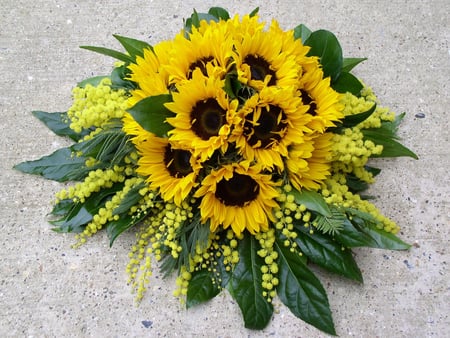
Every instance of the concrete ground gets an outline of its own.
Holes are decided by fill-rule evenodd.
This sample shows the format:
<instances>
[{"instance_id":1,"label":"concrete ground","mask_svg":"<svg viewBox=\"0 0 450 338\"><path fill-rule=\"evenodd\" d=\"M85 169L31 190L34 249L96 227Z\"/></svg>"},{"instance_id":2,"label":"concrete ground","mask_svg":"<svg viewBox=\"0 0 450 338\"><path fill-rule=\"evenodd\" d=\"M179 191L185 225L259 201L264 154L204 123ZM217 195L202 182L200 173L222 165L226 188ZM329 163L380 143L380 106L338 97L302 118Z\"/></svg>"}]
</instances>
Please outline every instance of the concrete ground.
<instances>
[{"instance_id":1,"label":"concrete ground","mask_svg":"<svg viewBox=\"0 0 450 338\"><path fill-rule=\"evenodd\" d=\"M181 2L157 0L122 1L28 0L1 0L0 67L1 81L0 102L1 158L0 197L0 337L324 337L322 333L291 315L288 309L276 301L277 313L266 329L260 332L244 329L238 306L226 292L206 305L186 311L171 294L174 287L174 277L164 281L156 274L151 283L150 290L140 307L136 307L126 280L127 253L134 239L132 234L125 234L110 250L105 234L98 236L78 250L71 249L74 235L62 235L52 232L46 218L53 195L62 185L11 170L14 164L50 153L67 143L45 129L31 114L31 110L64 111L71 105L71 87L86 77L109 73L112 59L77 48L81 45L118 47L113 33L155 42L172 37L182 25L182 19L194 8L201 12L214 5L224 6L232 13L247 13L259 5L263 20L278 19L283 28L291 28L302 22L314 30L322 28L335 32L343 45L345 56L370 58L357 69L357 75L373 88L383 104L398 112L408 112L399 132L405 144L419 154L420 160L402 159L376 161L383 171L371 192L380 197L375 204L402 226L401 238L414 245L409 252L395 252L366 249L355 250L357 261L363 271L365 282L362 286L320 271L319 275L328 293L338 334L343 337L448 337L450 331L449 252L450 199L449 100L450 78L450 27L449 22L450 2L446 0L423 1L390 0L304 1L210 1L188 0Z\"/></svg>"}]
</instances>

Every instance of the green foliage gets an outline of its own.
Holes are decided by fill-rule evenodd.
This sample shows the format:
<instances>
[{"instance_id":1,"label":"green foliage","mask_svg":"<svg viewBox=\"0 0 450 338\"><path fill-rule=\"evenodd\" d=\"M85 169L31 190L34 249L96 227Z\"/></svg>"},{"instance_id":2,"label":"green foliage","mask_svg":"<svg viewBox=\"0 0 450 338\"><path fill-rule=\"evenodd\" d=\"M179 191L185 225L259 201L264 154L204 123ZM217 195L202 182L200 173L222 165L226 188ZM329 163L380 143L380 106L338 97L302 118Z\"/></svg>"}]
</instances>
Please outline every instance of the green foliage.
<instances>
[{"instance_id":1,"label":"green foliage","mask_svg":"<svg viewBox=\"0 0 450 338\"><path fill-rule=\"evenodd\" d=\"M296 252L291 252L290 248L284 246L283 241L277 238L275 246L279 256L278 262L279 274L278 272L279 284L277 290L278 295L280 299L291 311L294 315L311 324L323 331L332 335L336 335L329 304L325 290L317 278L307 267L300 255Z\"/></svg>"},{"instance_id":2,"label":"green foliage","mask_svg":"<svg viewBox=\"0 0 450 338\"><path fill-rule=\"evenodd\" d=\"M362 275L352 255L351 250L343 248L341 244L333 240L331 236L317 232L310 233L310 227L305 227L302 222L297 222L294 226L298 235L295 241L303 254L310 260L317 265L329 271L359 282L363 282Z\"/></svg>"},{"instance_id":3,"label":"green foliage","mask_svg":"<svg viewBox=\"0 0 450 338\"><path fill-rule=\"evenodd\" d=\"M207 13L217 18L218 19L226 20L230 19L230 16L228 12L224 9L220 7L211 7Z\"/></svg>"},{"instance_id":4,"label":"green foliage","mask_svg":"<svg viewBox=\"0 0 450 338\"><path fill-rule=\"evenodd\" d=\"M174 115L171 111L166 108L164 104L172 101L171 95L167 94L160 94L162 95L151 96L141 100L131 108L128 111L139 124L146 130L160 137L164 136L173 128L170 124L166 122L166 118L171 117Z\"/></svg>"},{"instance_id":5,"label":"green foliage","mask_svg":"<svg viewBox=\"0 0 450 338\"><path fill-rule=\"evenodd\" d=\"M319 214L314 218L313 223L318 231L320 231L325 234L330 234L332 235L339 231L343 228L343 224L347 219L345 214L341 212L337 207L330 206L331 215L323 215Z\"/></svg>"},{"instance_id":6,"label":"green foliage","mask_svg":"<svg viewBox=\"0 0 450 338\"><path fill-rule=\"evenodd\" d=\"M131 71L130 71L128 67L124 65L114 68L111 74L111 88L115 90L124 89L125 91L129 91L137 88L137 85L133 82L128 79L128 75L129 76Z\"/></svg>"},{"instance_id":7,"label":"green foliage","mask_svg":"<svg viewBox=\"0 0 450 338\"><path fill-rule=\"evenodd\" d=\"M308 56L318 56L324 72L324 77L330 76L332 82L337 80L342 70L343 61L342 50L338 40L334 34L325 30L317 30L319 31L312 32L304 44L311 47Z\"/></svg>"},{"instance_id":8,"label":"green foliage","mask_svg":"<svg viewBox=\"0 0 450 338\"><path fill-rule=\"evenodd\" d=\"M303 43L310 37L311 33L312 33L310 29L303 24L300 24L294 28L294 38L296 39L300 39L302 42Z\"/></svg>"},{"instance_id":9,"label":"green foliage","mask_svg":"<svg viewBox=\"0 0 450 338\"><path fill-rule=\"evenodd\" d=\"M103 80L110 77L111 76L95 76L86 79L82 81L77 84L77 87L84 88L88 85L90 85L94 87L97 87L100 83Z\"/></svg>"},{"instance_id":10,"label":"green foliage","mask_svg":"<svg viewBox=\"0 0 450 338\"><path fill-rule=\"evenodd\" d=\"M23 162L14 166L14 168L25 173L37 175L40 175L48 179L61 182L81 180L91 169L85 166L85 162L88 158L75 156L71 147L67 147L56 150L54 153L36 160Z\"/></svg>"},{"instance_id":11,"label":"green foliage","mask_svg":"<svg viewBox=\"0 0 450 338\"><path fill-rule=\"evenodd\" d=\"M124 197L119 205L114 209L113 214L114 215L116 215L128 212L132 206L136 205L143 197L139 192L140 190L146 186L146 182L140 182L130 189Z\"/></svg>"},{"instance_id":12,"label":"green foliage","mask_svg":"<svg viewBox=\"0 0 450 338\"><path fill-rule=\"evenodd\" d=\"M331 211L328 205L325 201L322 195L314 191L304 190L300 192L296 189L292 189L291 194L295 197L295 202L299 205L305 205L307 209L316 212L321 215L328 217L331 217L332 215Z\"/></svg>"},{"instance_id":13,"label":"green foliage","mask_svg":"<svg viewBox=\"0 0 450 338\"><path fill-rule=\"evenodd\" d=\"M356 66L360 63L368 59L366 58L343 58L342 71L343 72L349 72Z\"/></svg>"},{"instance_id":14,"label":"green foliage","mask_svg":"<svg viewBox=\"0 0 450 338\"><path fill-rule=\"evenodd\" d=\"M348 72L341 72L338 78L332 83L331 87L336 91L340 93L344 93L349 92L354 95L356 96L360 96L360 93L364 86L363 85L355 76Z\"/></svg>"},{"instance_id":15,"label":"green foliage","mask_svg":"<svg viewBox=\"0 0 450 338\"><path fill-rule=\"evenodd\" d=\"M108 48L103 47L89 46L80 46L80 48L95 52L104 55L109 56L123 62L128 63L132 63L134 59L130 56L121 52L116 51Z\"/></svg>"},{"instance_id":16,"label":"green foliage","mask_svg":"<svg viewBox=\"0 0 450 338\"><path fill-rule=\"evenodd\" d=\"M124 213L119 216L119 219L108 222L106 226L106 230L108 237L110 241L110 248L118 236L128 229L132 227L137 224L145 218L146 214L142 213L139 215L131 215Z\"/></svg>"},{"instance_id":17,"label":"green foliage","mask_svg":"<svg viewBox=\"0 0 450 338\"><path fill-rule=\"evenodd\" d=\"M363 129L361 130L364 136L364 139L373 141L375 144L383 146L383 150L381 154L377 155L372 155L372 157L397 157L404 156L411 157L415 159L419 159L417 155L409 149L398 142L398 138L397 133L398 127L401 121L404 118L405 114L404 112L396 117L394 121L388 121L382 122L381 128Z\"/></svg>"},{"instance_id":18,"label":"green foliage","mask_svg":"<svg viewBox=\"0 0 450 338\"><path fill-rule=\"evenodd\" d=\"M203 269L198 271L193 272L191 279L189 282L186 298L186 307L189 308L196 305L207 301L215 297L220 291L219 287L214 281L214 277L213 272L211 272L206 269Z\"/></svg>"},{"instance_id":19,"label":"green foliage","mask_svg":"<svg viewBox=\"0 0 450 338\"><path fill-rule=\"evenodd\" d=\"M42 122L52 131L57 135L71 138L74 141L78 141L86 135L88 131L85 131L81 133L77 133L70 128L70 120L68 116L67 117L67 112L59 112L51 113L40 111L33 111L32 114Z\"/></svg>"},{"instance_id":20,"label":"green foliage","mask_svg":"<svg viewBox=\"0 0 450 338\"><path fill-rule=\"evenodd\" d=\"M343 133L344 129L347 128L351 128L366 120L368 118L375 112L376 108L376 104L374 103L371 108L364 112L345 116L343 120L341 122L337 123L337 126L333 128L330 128L333 133L339 134Z\"/></svg>"},{"instance_id":21,"label":"green foliage","mask_svg":"<svg viewBox=\"0 0 450 338\"><path fill-rule=\"evenodd\" d=\"M242 312L246 328L253 329L262 329L266 327L272 316L273 312L273 306L263 297L262 280L262 273L260 267L264 264L264 260L256 253L260 248L258 242L252 235L245 233L244 237L239 243L238 249L240 260L236 265L232 273L228 288L231 294L238 304Z\"/></svg>"},{"instance_id":22,"label":"green foliage","mask_svg":"<svg viewBox=\"0 0 450 338\"><path fill-rule=\"evenodd\" d=\"M153 50L151 45L150 45L146 42L139 40L131 38L118 35L113 35L121 44L132 58L134 63L136 61L136 57L143 57L144 55L144 50L146 49Z\"/></svg>"}]
</instances>

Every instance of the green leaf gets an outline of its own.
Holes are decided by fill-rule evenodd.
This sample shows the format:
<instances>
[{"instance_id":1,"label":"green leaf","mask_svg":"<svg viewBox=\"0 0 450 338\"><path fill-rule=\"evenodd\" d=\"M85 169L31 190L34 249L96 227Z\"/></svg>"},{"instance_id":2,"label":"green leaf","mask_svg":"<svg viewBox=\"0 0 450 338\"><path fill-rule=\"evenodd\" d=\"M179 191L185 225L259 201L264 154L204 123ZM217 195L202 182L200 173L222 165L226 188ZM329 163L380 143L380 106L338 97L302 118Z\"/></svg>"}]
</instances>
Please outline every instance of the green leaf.
<instances>
[{"instance_id":1,"label":"green leaf","mask_svg":"<svg viewBox=\"0 0 450 338\"><path fill-rule=\"evenodd\" d=\"M148 49L152 50L152 46L151 46L146 42L139 40L131 38L118 35L113 35L122 45L128 53L133 59L133 61L135 61L137 56L143 57L144 55L144 49Z\"/></svg>"},{"instance_id":2,"label":"green leaf","mask_svg":"<svg viewBox=\"0 0 450 338\"><path fill-rule=\"evenodd\" d=\"M359 97L360 93L364 86L362 84L355 76L347 72L341 72L341 73L335 82L332 83L332 88L336 91L340 93L344 93L349 92L354 95Z\"/></svg>"},{"instance_id":3,"label":"green leaf","mask_svg":"<svg viewBox=\"0 0 450 338\"><path fill-rule=\"evenodd\" d=\"M82 81L77 84L77 87L84 88L88 85L90 85L94 87L97 87L103 79L109 78L111 76L96 76L94 77L88 78Z\"/></svg>"},{"instance_id":4,"label":"green leaf","mask_svg":"<svg viewBox=\"0 0 450 338\"><path fill-rule=\"evenodd\" d=\"M170 124L166 122L166 118L170 117L174 115L171 111L166 108L164 104L172 101L171 95L167 94L161 94L163 95L151 96L141 100L128 111L133 117L144 129L161 137L167 134L173 128Z\"/></svg>"},{"instance_id":5,"label":"green leaf","mask_svg":"<svg viewBox=\"0 0 450 338\"><path fill-rule=\"evenodd\" d=\"M319 30L312 33L304 43L306 45L311 47L308 56L318 56L324 72L324 77L331 76L331 82L334 82L340 75L343 63L342 50L338 40L334 34L325 30Z\"/></svg>"},{"instance_id":6,"label":"green leaf","mask_svg":"<svg viewBox=\"0 0 450 338\"><path fill-rule=\"evenodd\" d=\"M31 174L40 175L48 179L54 180L59 182L63 182L82 179L91 169L85 166L86 157L76 157L70 147L66 148L62 148L47 156L45 156L37 160L23 162L13 167L14 168L25 173Z\"/></svg>"},{"instance_id":7,"label":"green leaf","mask_svg":"<svg viewBox=\"0 0 450 338\"><path fill-rule=\"evenodd\" d=\"M124 65L114 68L111 74L111 88L115 90L123 89L126 91L132 90L138 87L137 86L134 82L133 82L128 79L128 74L129 76L130 72L129 68Z\"/></svg>"},{"instance_id":8,"label":"green leaf","mask_svg":"<svg viewBox=\"0 0 450 338\"><path fill-rule=\"evenodd\" d=\"M196 28L200 27L200 23L203 19L204 20L208 22L213 21L218 22L220 18L211 13L198 13L194 8L194 11L190 18L187 19L185 23L185 29L188 33L192 32L192 27L196 27ZM186 38L189 38L189 35L186 35Z\"/></svg>"},{"instance_id":9,"label":"green leaf","mask_svg":"<svg viewBox=\"0 0 450 338\"><path fill-rule=\"evenodd\" d=\"M366 111L361 113L349 115L345 116L346 117L342 120L342 124L341 127L344 128L351 128L366 120L368 118L375 112L376 108L376 103L374 103L372 107Z\"/></svg>"},{"instance_id":10,"label":"green leaf","mask_svg":"<svg viewBox=\"0 0 450 338\"><path fill-rule=\"evenodd\" d=\"M65 215L74 207L75 203L73 200L74 199L64 199L55 204L50 214L54 216L63 216Z\"/></svg>"},{"instance_id":11,"label":"green leaf","mask_svg":"<svg viewBox=\"0 0 450 338\"><path fill-rule=\"evenodd\" d=\"M144 212L139 215L135 215L121 214L119 219L107 223L106 228L107 234L110 241L110 247L112 247L114 242L120 234L127 230L141 221L147 216Z\"/></svg>"},{"instance_id":12,"label":"green leaf","mask_svg":"<svg viewBox=\"0 0 450 338\"><path fill-rule=\"evenodd\" d=\"M207 269L203 269L192 273L192 277L189 283L187 291L186 300L186 307L190 308L196 305L207 301L213 298L221 292L214 280L213 272L209 272Z\"/></svg>"},{"instance_id":13,"label":"green leaf","mask_svg":"<svg viewBox=\"0 0 450 338\"><path fill-rule=\"evenodd\" d=\"M312 262L330 271L356 281L363 282L362 274L353 258L351 250L342 247L342 245L333 240L329 235L325 235L317 232L310 234L310 227L309 229L298 223L294 225L298 235L295 241L303 254L307 256Z\"/></svg>"},{"instance_id":14,"label":"green leaf","mask_svg":"<svg viewBox=\"0 0 450 338\"><path fill-rule=\"evenodd\" d=\"M259 10L259 7L256 7L249 15L249 17L253 17L258 14Z\"/></svg>"},{"instance_id":15,"label":"green leaf","mask_svg":"<svg viewBox=\"0 0 450 338\"><path fill-rule=\"evenodd\" d=\"M68 137L75 141L79 140L87 134L86 132L81 133L77 133L70 128L70 121L67 115L67 112L59 112L51 113L40 111L33 111L32 114L42 122L52 131L57 135L62 136Z\"/></svg>"},{"instance_id":16,"label":"green leaf","mask_svg":"<svg viewBox=\"0 0 450 338\"><path fill-rule=\"evenodd\" d=\"M368 59L366 58L343 58L342 72L350 72L355 66L364 61Z\"/></svg>"},{"instance_id":17,"label":"green leaf","mask_svg":"<svg viewBox=\"0 0 450 338\"><path fill-rule=\"evenodd\" d=\"M224 9L220 7L211 7L207 13L217 18L218 19L222 19L226 21L226 20L230 19L230 16L228 12Z\"/></svg>"},{"instance_id":18,"label":"green leaf","mask_svg":"<svg viewBox=\"0 0 450 338\"><path fill-rule=\"evenodd\" d=\"M123 53L107 48L102 47L90 46L80 46L80 48L88 50L104 55L109 56L124 62L127 63L132 63L134 62L132 57Z\"/></svg>"},{"instance_id":19,"label":"green leaf","mask_svg":"<svg viewBox=\"0 0 450 338\"><path fill-rule=\"evenodd\" d=\"M324 216L330 217L332 215L330 209L322 196L318 193L314 191L305 190L305 189L300 192L294 188L290 193L294 195L295 201L297 204L301 205L301 204L305 205L308 210L316 212Z\"/></svg>"},{"instance_id":20,"label":"green leaf","mask_svg":"<svg viewBox=\"0 0 450 338\"><path fill-rule=\"evenodd\" d=\"M113 215L117 215L123 213L128 212L132 206L136 205L143 197L139 192L140 190L146 186L146 182L140 182L135 186L131 188L123 198L119 205L113 210Z\"/></svg>"},{"instance_id":21,"label":"green leaf","mask_svg":"<svg viewBox=\"0 0 450 338\"><path fill-rule=\"evenodd\" d=\"M343 228L343 224L347 219L345 213L341 212L338 208L334 207L330 207L331 215L327 216L322 215L318 215L314 218L313 223L316 226L317 230L323 233L332 235L339 231Z\"/></svg>"},{"instance_id":22,"label":"green leaf","mask_svg":"<svg viewBox=\"0 0 450 338\"><path fill-rule=\"evenodd\" d=\"M257 241L252 235L246 233L244 237L239 243L238 249L239 253L239 261L233 270L229 285L229 289L231 294L238 304L244 317L245 327L251 329L262 329L266 327L272 317L273 311L273 306L263 296L261 267L264 263L264 260L256 254L259 249Z\"/></svg>"},{"instance_id":23,"label":"green leaf","mask_svg":"<svg viewBox=\"0 0 450 338\"><path fill-rule=\"evenodd\" d=\"M281 301L290 309L293 314L306 322L327 333L332 335L336 335L328 299L325 291L319 280L307 267L300 258L299 254L295 252L291 252L289 247L285 247L282 240L278 238L275 243L275 247L278 253L279 283L277 290L278 295Z\"/></svg>"},{"instance_id":24,"label":"green leaf","mask_svg":"<svg viewBox=\"0 0 450 338\"><path fill-rule=\"evenodd\" d=\"M294 38L296 39L300 39L303 44L310 36L311 34L312 33L310 29L303 24L301 24L294 28Z\"/></svg>"},{"instance_id":25,"label":"green leaf","mask_svg":"<svg viewBox=\"0 0 450 338\"><path fill-rule=\"evenodd\" d=\"M373 155L370 157L399 157L404 156L413 158L418 159L417 155L409 149L397 141L395 140L395 136L389 136L381 130L376 128L371 129L362 129L361 131L363 134L365 140L370 140L376 144L383 146L383 150L381 154L377 155Z\"/></svg>"}]
</instances>

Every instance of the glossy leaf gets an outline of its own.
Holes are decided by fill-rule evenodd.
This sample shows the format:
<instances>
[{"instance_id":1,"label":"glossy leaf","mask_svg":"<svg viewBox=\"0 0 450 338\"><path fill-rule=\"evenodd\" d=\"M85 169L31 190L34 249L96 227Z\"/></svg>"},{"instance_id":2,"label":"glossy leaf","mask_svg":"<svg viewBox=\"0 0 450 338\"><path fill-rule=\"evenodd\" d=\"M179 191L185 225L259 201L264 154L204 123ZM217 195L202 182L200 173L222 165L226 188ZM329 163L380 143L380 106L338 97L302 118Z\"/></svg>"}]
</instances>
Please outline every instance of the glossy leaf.
<instances>
[{"instance_id":1,"label":"glossy leaf","mask_svg":"<svg viewBox=\"0 0 450 338\"><path fill-rule=\"evenodd\" d=\"M252 11L251 13L250 11L249 17L253 17L258 14L259 10L259 7L257 7L253 10Z\"/></svg>"},{"instance_id":2,"label":"glossy leaf","mask_svg":"<svg viewBox=\"0 0 450 338\"><path fill-rule=\"evenodd\" d=\"M148 49L152 50L152 47L146 42L139 40L131 38L118 35L113 35L122 45L128 53L133 59L135 62L137 56L143 57L144 55L144 49Z\"/></svg>"},{"instance_id":3,"label":"glossy leaf","mask_svg":"<svg viewBox=\"0 0 450 338\"><path fill-rule=\"evenodd\" d=\"M39 175L55 181L62 182L84 179L85 174L91 170L90 168L86 168L85 164L86 158L74 156L74 155L70 147L68 148L62 148L49 155L33 161L26 161L14 166L14 168L25 173Z\"/></svg>"},{"instance_id":4,"label":"glossy leaf","mask_svg":"<svg viewBox=\"0 0 450 338\"><path fill-rule=\"evenodd\" d=\"M108 76L97 76L89 78L88 78L82 81L77 84L77 87L84 88L88 85L90 85L94 87L97 87L103 79L108 78L110 77Z\"/></svg>"},{"instance_id":5,"label":"glossy leaf","mask_svg":"<svg viewBox=\"0 0 450 338\"><path fill-rule=\"evenodd\" d=\"M356 96L360 96L360 93L363 88L362 84L355 76L350 73L346 72L342 72L339 76L336 81L331 84L332 88L336 91L340 93L344 93L349 92L354 95Z\"/></svg>"},{"instance_id":6,"label":"glossy leaf","mask_svg":"<svg viewBox=\"0 0 450 338\"><path fill-rule=\"evenodd\" d=\"M368 59L366 58L343 58L342 72L349 72L356 66L360 63Z\"/></svg>"},{"instance_id":7,"label":"glossy leaf","mask_svg":"<svg viewBox=\"0 0 450 338\"><path fill-rule=\"evenodd\" d=\"M294 38L296 39L300 39L303 44L310 36L312 32L303 24L301 24L294 28Z\"/></svg>"},{"instance_id":8,"label":"glossy leaf","mask_svg":"<svg viewBox=\"0 0 450 338\"><path fill-rule=\"evenodd\" d=\"M129 211L131 207L137 204L143 197L139 192L140 190L146 186L146 182L142 182L131 188L123 198L119 205L113 210L113 215L117 215Z\"/></svg>"},{"instance_id":9,"label":"glossy leaf","mask_svg":"<svg viewBox=\"0 0 450 338\"><path fill-rule=\"evenodd\" d=\"M196 305L207 301L215 297L220 291L217 285L213 281L214 276L212 274L214 273L204 269L200 270L192 273L192 277L189 283L187 291L186 300L186 307L189 308Z\"/></svg>"},{"instance_id":10,"label":"glossy leaf","mask_svg":"<svg viewBox=\"0 0 450 338\"><path fill-rule=\"evenodd\" d=\"M331 211L328 206L323 197L318 193L314 191L304 190L300 191L293 189L290 193L294 195L295 201L297 204L301 205L301 204L305 205L308 210L316 212L324 216L331 217Z\"/></svg>"},{"instance_id":11,"label":"glossy leaf","mask_svg":"<svg viewBox=\"0 0 450 338\"><path fill-rule=\"evenodd\" d=\"M322 234L318 232L310 233L310 227L306 228L301 224L294 224L298 235L295 241L303 254L307 256L312 262L330 271L356 281L361 282L363 281L361 272L358 267L353 257L351 250L343 248L341 244L333 240L331 236Z\"/></svg>"},{"instance_id":12,"label":"glossy leaf","mask_svg":"<svg viewBox=\"0 0 450 338\"><path fill-rule=\"evenodd\" d=\"M103 47L89 46L80 46L80 48L88 50L104 55L109 56L126 63L132 63L134 59L130 56L126 54L107 48Z\"/></svg>"},{"instance_id":13,"label":"glossy leaf","mask_svg":"<svg viewBox=\"0 0 450 338\"><path fill-rule=\"evenodd\" d=\"M345 117L342 121L341 127L344 128L351 128L366 120L368 118L375 112L376 108L376 103L374 103L371 108L364 112L345 116Z\"/></svg>"},{"instance_id":14,"label":"glossy leaf","mask_svg":"<svg viewBox=\"0 0 450 338\"><path fill-rule=\"evenodd\" d=\"M383 150L381 154L377 155L373 155L370 157L399 157L404 156L413 158L418 160L418 156L408 148L404 146L395 139L395 136L389 136L381 130L376 128L372 129L362 129L361 131L363 134L365 140L370 140L376 144L383 146Z\"/></svg>"},{"instance_id":15,"label":"glossy leaf","mask_svg":"<svg viewBox=\"0 0 450 338\"><path fill-rule=\"evenodd\" d=\"M220 7L211 7L208 12L208 14L212 15L218 19L228 20L230 17L229 12L224 9Z\"/></svg>"},{"instance_id":16,"label":"glossy leaf","mask_svg":"<svg viewBox=\"0 0 450 338\"><path fill-rule=\"evenodd\" d=\"M127 230L133 226L139 223L146 215L145 213L141 213L139 216L135 216L126 214L122 214L118 220L114 220L107 223L106 229L108 237L110 241L110 247L112 247L114 242L120 234Z\"/></svg>"},{"instance_id":17,"label":"glossy leaf","mask_svg":"<svg viewBox=\"0 0 450 338\"><path fill-rule=\"evenodd\" d=\"M135 83L128 79L128 76L130 72L129 68L128 68L124 65L114 68L111 74L111 88L115 90L123 89L126 91L132 90L136 88L137 87Z\"/></svg>"},{"instance_id":18,"label":"glossy leaf","mask_svg":"<svg viewBox=\"0 0 450 338\"><path fill-rule=\"evenodd\" d=\"M51 113L40 111L33 111L32 114L42 122L52 131L57 135L71 138L72 140L77 141L86 135L86 133L77 133L70 128L70 121L67 115L67 112L59 112Z\"/></svg>"},{"instance_id":19,"label":"glossy leaf","mask_svg":"<svg viewBox=\"0 0 450 338\"><path fill-rule=\"evenodd\" d=\"M272 317L273 311L273 306L263 296L263 290L261 285L262 281L262 273L260 267L264 264L264 260L256 254L259 247L257 241L253 236L246 234L244 238L240 241L238 248L239 252L239 261L233 270L229 285L229 289L231 294L238 304L242 312L246 328L253 329L262 329L266 327Z\"/></svg>"},{"instance_id":20,"label":"glossy leaf","mask_svg":"<svg viewBox=\"0 0 450 338\"><path fill-rule=\"evenodd\" d=\"M144 129L161 137L167 134L167 132L173 128L170 124L166 122L166 118L173 116L174 114L163 105L166 103L171 102L172 98L170 94L161 94L163 95L151 96L141 100L128 111L133 117Z\"/></svg>"},{"instance_id":21,"label":"glossy leaf","mask_svg":"<svg viewBox=\"0 0 450 338\"><path fill-rule=\"evenodd\" d=\"M331 76L331 82L334 82L340 75L343 63L342 49L335 35L329 31L323 30L319 30L312 33L304 43L306 45L311 47L308 56L318 56L324 72L324 77Z\"/></svg>"},{"instance_id":22,"label":"glossy leaf","mask_svg":"<svg viewBox=\"0 0 450 338\"><path fill-rule=\"evenodd\" d=\"M328 299L325 291L319 280L307 267L300 257L298 253L290 251L290 248L284 246L283 241L278 238L275 244L276 249L278 253L279 283L277 290L278 295L281 301L290 309L293 314L306 322L327 333L332 335L336 335Z\"/></svg>"}]
</instances>

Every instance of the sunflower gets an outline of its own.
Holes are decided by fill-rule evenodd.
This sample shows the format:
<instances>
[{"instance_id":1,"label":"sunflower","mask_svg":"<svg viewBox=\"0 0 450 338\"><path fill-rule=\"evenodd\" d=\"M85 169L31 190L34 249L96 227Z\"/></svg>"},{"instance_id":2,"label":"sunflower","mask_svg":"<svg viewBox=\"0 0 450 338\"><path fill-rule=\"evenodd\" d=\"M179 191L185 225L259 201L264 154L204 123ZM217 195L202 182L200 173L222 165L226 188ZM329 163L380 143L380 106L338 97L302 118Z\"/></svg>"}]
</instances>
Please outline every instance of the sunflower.
<instances>
[{"instance_id":1,"label":"sunflower","mask_svg":"<svg viewBox=\"0 0 450 338\"><path fill-rule=\"evenodd\" d=\"M311 132L306 126L311 117L306 114L308 107L303 105L302 102L298 96L293 95L292 88L278 89L271 87L264 87L258 95L257 93L248 99L238 113L241 121L233 130L230 139L235 142L240 154L246 159L250 161L256 160L261 164L264 169L271 169L275 166L281 170L284 168L283 157L288 157L288 147L293 143L297 143L302 140L304 133Z\"/></svg>"},{"instance_id":2,"label":"sunflower","mask_svg":"<svg viewBox=\"0 0 450 338\"><path fill-rule=\"evenodd\" d=\"M335 126L335 123L345 116L342 113L344 106L339 102L342 95L333 90L330 85L331 77L323 78L323 71L320 67L320 65L317 61L316 65L310 64L305 68L305 71L300 80L299 87L300 95L304 105L310 106L307 113L313 117L310 122L306 125L313 130L323 133L327 128Z\"/></svg>"},{"instance_id":3,"label":"sunflower","mask_svg":"<svg viewBox=\"0 0 450 338\"><path fill-rule=\"evenodd\" d=\"M224 77L230 65L229 59L230 59L232 47L232 41L228 36L226 30L227 26L222 20L218 23L213 21L208 23L202 20L200 30L192 26L192 33L187 33L183 31L174 38L170 55L169 62L161 67L170 75L169 81L170 85L175 85L185 81L191 79L194 71L198 69L205 75L213 75L216 77Z\"/></svg>"},{"instance_id":4,"label":"sunflower","mask_svg":"<svg viewBox=\"0 0 450 338\"><path fill-rule=\"evenodd\" d=\"M304 142L302 143L292 145L289 149L289 155L286 161L286 166L289 179L292 185L298 190L304 189L313 190L317 190L321 187L321 182L325 180L330 174L331 147L333 134L331 133L327 133L323 134L317 134L313 136L304 138Z\"/></svg>"},{"instance_id":5,"label":"sunflower","mask_svg":"<svg viewBox=\"0 0 450 338\"><path fill-rule=\"evenodd\" d=\"M201 198L200 209L201 219L203 223L209 221L211 231L214 232L221 226L225 229L231 226L234 233L239 236L246 228L250 233L254 234L260 231L268 231L269 221L273 221L272 209L279 206L274 200L279 194L275 187L280 184L273 182L271 175L266 175L261 172L261 167L257 165L251 166L247 160L245 162L228 164L216 170L214 170L203 180L201 185L193 196Z\"/></svg>"},{"instance_id":6,"label":"sunflower","mask_svg":"<svg viewBox=\"0 0 450 338\"><path fill-rule=\"evenodd\" d=\"M274 29L267 31L260 30L258 25L252 30L248 28L234 38L234 59L237 71L239 81L255 89L260 90L265 86L273 86L284 87L297 85L299 74L301 74L301 68L295 60L294 56L284 52L283 49L289 49L289 46L285 46L287 42L283 31ZM294 38L291 43L295 43ZM257 22L253 22L256 26Z\"/></svg>"},{"instance_id":7,"label":"sunflower","mask_svg":"<svg viewBox=\"0 0 450 338\"><path fill-rule=\"evenodd\" d=\"M164 69L163 65L169 63L169 58L172 48L172 41L163 41L154 46L153 49L144 49L144 53L142 57L138 56L135 63L131 63L128 67L131 73L128 77L128 79L136 83L137 89L131 91L131 95L128 101L130 107L146 97L163 94L167 94L170 92L169 87L169 74Z\"/></svg>"},{"instance_id":8,"label":"sunflower","mask_svg":"<svg viewBox=\"0 0 450 338\"><path fill-rule=\"evenodd\" d=\"M136 147L140 156L136 172L141 175L147 177L146 181L149 183L151 189L159 189L161 196L165 201L169 201L173 200L176 205L181 205L182 201L188 196L193 187L197 185L196 180L200 166L195 158L190 151L176 148L171 144L167 138L160 138L149 134L147 139L137 144Z\"/></svg>"},{"instance_id":9,"label":"sunflower","mask_svg":"<svg viewBox=\"0 0 450 338\"><path fill-rule=\"evenodd\" d=\"M229 102L223 89L224 81L217 78L204 76L200 69L194 71L192 79L177 87L178 91L173 93L173 102L167 103L166 107L177 115L166 120L174 127L169 133L170 140L176 142L182 147L186 149L192 149L195 156L201 156L202 161L210 158L215 150L220 149L224 152L228 149L228 137L238 104L237 100Z\"/></svg>"}]
</instances>

